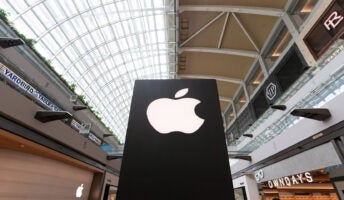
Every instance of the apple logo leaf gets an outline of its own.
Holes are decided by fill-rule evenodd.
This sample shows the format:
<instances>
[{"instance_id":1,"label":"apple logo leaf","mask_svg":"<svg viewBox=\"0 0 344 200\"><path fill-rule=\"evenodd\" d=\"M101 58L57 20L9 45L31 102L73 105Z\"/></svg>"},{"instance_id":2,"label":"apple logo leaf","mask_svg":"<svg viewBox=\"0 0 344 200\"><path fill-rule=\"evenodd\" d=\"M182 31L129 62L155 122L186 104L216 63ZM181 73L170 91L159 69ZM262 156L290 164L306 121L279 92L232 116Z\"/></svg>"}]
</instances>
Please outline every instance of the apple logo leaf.
<instances>
[{"instance_id":1,"label":"apple logo leaf","mask_svg":"<svg viewBox=\"0 0 344 200\"><path fill-rule=\"evenodd\" d=\"M180 90L175 94L175 98L179 98L187 94L188 92L188 88L185 88Z\"/></svg>"}]
</instances>

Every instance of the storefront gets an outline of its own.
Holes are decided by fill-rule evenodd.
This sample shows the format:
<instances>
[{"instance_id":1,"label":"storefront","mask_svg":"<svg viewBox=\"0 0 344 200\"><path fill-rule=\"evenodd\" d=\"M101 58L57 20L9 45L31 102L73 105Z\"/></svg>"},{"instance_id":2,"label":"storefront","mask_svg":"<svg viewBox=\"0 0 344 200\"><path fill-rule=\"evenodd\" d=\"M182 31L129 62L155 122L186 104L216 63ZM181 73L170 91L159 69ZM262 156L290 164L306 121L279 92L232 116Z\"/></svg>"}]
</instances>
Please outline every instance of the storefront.
<instances>
[{"instance_id":1,"label":"storefront","mask_svg":"<svg viewBox=\"0 0 344 200\"><path fill-rule=\"evenodd\" d=\"M299 200L303 199L322 200L337 200L339 199L336 193L336 189L334 187L330 178L331 168L333 167L328 167L315 170L303 172L296 174L291 175L277 178L267 181L259 183L258 185L260 193L260 198L266 200L272 200L276 199L285 200ZM259 171L260 174L264 173L263 171Z\"/></svg>"}]
</instances>

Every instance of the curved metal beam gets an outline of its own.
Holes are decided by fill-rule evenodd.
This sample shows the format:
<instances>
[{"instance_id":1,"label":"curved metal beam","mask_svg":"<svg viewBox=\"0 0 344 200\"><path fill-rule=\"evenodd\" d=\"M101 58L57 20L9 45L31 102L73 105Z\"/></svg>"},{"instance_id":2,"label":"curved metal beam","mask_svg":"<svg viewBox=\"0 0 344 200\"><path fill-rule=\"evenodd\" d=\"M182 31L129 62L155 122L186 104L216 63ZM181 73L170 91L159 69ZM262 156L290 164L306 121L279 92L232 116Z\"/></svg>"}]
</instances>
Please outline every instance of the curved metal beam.
<instances>
[{"instance_id":1,"label":"curved metal beam","mask_svg":"<svg viewBox=\"0 0 344 200\"><path fill-rule=\"evenodd\" d=\"M239 79L226 77L222 76L203 75L195 74L178 74L177 78L183 78L200 79L215 79L219 81L222 81L232 83L243 85L245 85L244 84L243 80Z\"/></svg>"},{"instance_id":2,"label":"curved metal beam","mask_svg":"<svg viewBox=\"0 0 344 200\"><path fill-rule=\"evenodd\" d=\"M233 103L233 100L232 99L227 97L219 96L219 100L221 101L230 102L228 103Z\"/></svg>"},{"instance_id":3,"label":"curved metal beam","mask_svg":"<svg viewBox=\"0 0 344 200\"><path fill-rule=\"evenodd\" d=\"M215 53L232 55L243 56L247 57L258 58L259 56L259 54L257 52L253 51L241 50L233 49L229 49L219 48L221 49L215 48L197 47L181 47L183 48L179 48L179 52L178 53L180 54L184 52L196 52Z\"/></svg>"},{"instance_id":4,"label":"curved metal beam","mask_svg":"<svg viewBox=\"0 0 344 200\"><path fill-rule=\"evenodd\" d=\"M214 6L215 5L186 5L184 6L179 6L179 13L181 13L185 11L205 11L224 12L239 13L252 14L259 15L274 16L278 17L282 16L284 12L283 11L282 9L268 8L264 7L260 7L240 6L218 5Z\"/></svg>"}]
</instances>

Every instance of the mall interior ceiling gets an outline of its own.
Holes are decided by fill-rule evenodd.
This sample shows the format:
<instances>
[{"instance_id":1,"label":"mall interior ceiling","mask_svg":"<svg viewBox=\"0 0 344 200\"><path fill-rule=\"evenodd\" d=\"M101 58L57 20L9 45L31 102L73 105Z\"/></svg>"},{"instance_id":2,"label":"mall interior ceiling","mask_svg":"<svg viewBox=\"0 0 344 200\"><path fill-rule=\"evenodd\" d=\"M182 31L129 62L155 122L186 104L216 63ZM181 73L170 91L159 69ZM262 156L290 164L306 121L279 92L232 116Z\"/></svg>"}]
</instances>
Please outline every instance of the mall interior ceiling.
<instances>
[{"instance_id":1,"label":"mall interior ceiling","mask_svg":"<svg viewBox=\"0 0 344 200\"><path fill-rule=\"evenodd\" d=\"M65 85L75 93L70 98L87 106L100 122L85 123L87 129L93 129L97 124L106 128L105 134L95 133L95 137L99 137L113 148L120 150L124 143L134 79L216 79L227 145L236 146L246 137L253 137L248 132L260 122L264 113L271 112L270 106L283 101L284 97L293 94L292 85L304 84L308 76L313 75L316 71L314 58L303 42L301 33L311 16L318 14L317 9L326 7L325 3L315 0L281 0L277 1L271 0L201 0L121 1L105 0L83 1L79 4L74 1L32 0L19 1L3 0L0 4L2 11L2 17L31 49L37 53L59 79L58 84ZM265 97L264 88L268 88L271 94Z\"/></svg>"}]
</instances>

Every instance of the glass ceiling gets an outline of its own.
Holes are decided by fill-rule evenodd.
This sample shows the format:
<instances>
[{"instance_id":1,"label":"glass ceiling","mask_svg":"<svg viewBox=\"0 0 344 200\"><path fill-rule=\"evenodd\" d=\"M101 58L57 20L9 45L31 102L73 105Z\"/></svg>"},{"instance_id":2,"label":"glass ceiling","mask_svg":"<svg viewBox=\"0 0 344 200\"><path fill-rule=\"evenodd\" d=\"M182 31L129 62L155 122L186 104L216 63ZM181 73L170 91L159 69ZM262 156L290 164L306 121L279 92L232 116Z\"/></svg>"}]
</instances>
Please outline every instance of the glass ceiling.
<instances>
[{"instance_id":1,"label":"glass ceiling","mask_svg":"<svg viewBox=\"0 0 344 200\"><path fill-rule=\"evenodd\" d=\"M60 0L0 0L0 7L8 13L8 17L16 29L30 39L34 40L37 51L48 60L58 73L62 75L70 84L75 84L77 94L84 95L86 100L99 114L105 124L110 127L121 143L124 143L134 80L139 79L158 79L173 78L176 71L175 61L176 57L176 12L174 0Z\"/></svg>"}]
</instances>

